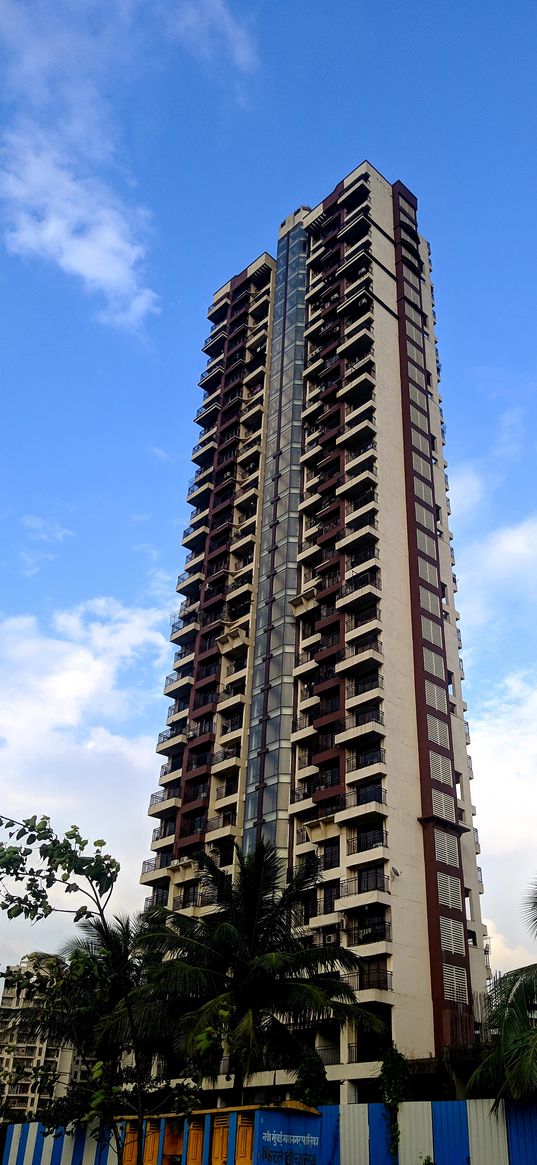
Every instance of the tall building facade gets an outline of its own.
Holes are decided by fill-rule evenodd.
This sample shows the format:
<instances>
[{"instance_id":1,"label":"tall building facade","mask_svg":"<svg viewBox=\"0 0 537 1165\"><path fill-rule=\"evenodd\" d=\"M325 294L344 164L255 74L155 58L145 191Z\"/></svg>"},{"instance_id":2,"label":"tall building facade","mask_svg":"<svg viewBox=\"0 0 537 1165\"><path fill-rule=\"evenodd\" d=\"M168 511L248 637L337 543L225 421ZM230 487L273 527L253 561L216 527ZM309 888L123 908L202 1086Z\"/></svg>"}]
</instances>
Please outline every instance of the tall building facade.
<instances>
[{"instance_id":1,"label":"tall building facade","mask_svg":"<svg viewBox=\"0 0 537 1165\"><path fill-rule=\"evenodd\" d=\"M302 207L281 224L276 259L265 253L216 293L209 311L208 363L199 383L205 392L196 419L202 429L187 499L195 507L182 541L188 556L176 589L185 597L170 629L177 651L164 688L172 703L156 749L163 759L159 789L151 796L154 856L143 865L142 881L153 890L149 902L193 912L211 909L199 896L193 855L203 846L231 872L236 842L249 849L259 837L272 838L292 868L316 850L323 870L319 889L304 899L304 918L314 943L349 945L363 957L354 985L360 1001L380 1014L400 1051L417 1060L474 1037L473 999L487 983L486 932L480 917L481 881L472 797L454 569L429 247L418 231L416 198L400 181L392 185L365 162L314 209ZM379 1057L366 1034L348 1032L320 1048L330 1077L342 1083L342 1099L353 1100Z\"/></svg>"}]
</instances>

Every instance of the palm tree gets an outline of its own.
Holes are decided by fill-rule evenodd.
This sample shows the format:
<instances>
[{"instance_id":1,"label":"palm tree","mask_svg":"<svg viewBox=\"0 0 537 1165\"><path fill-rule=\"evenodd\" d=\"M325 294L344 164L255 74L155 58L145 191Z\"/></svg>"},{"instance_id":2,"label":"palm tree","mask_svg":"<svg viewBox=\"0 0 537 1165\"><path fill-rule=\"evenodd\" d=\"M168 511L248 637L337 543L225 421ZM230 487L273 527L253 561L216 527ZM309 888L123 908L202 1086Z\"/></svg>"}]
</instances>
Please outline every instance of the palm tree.
<instances>
[{"instance_id":1,"label":"palm tree","mask_svg":"<svg viewBox=\"0 0 537 1165\"><path fill-rule=\"evenodd\" d=\"M470 1091L487 1089L495 1095L494 1110L504 1100L534 1100L537 1096L537 963L507 972L496 978L487 999L485 1021L490 1037L490 1051L469 1081ZM537 939L537 879L532 884L524 904L524 912L530 933Z\"/></svg>"},{"instance_id":2,"label":"palm tree","mask_svg":"<svg viewBox=\"0 0 537 1165\"><path fill-rule=\"evenodd\" d=\"M315 1034L324 1023L339 1031L348 1024L361 1024L380 1030L381 1022L358 1006L352 987L339 975L356 973L362 962L349 948L310 945L313 934L300 923L304 898L315 886L320 874L316 863L298 871L286 882L286 867L272 844L262 842L246 856L237 848L237 871L235 879L221 870L207 854L199 855L200 893L214 908L205 917L193 918L178 914L169 915L165 938L148 933L147 941L166 956L139 999L143 1024L153 1029L163 1019L175 1050L203 1068L206 1077L216 1079L223 1054L229 1055L229 1074L234 1076L234 1101L241 1103L244 1085L254 1074L270 1066L297 1072L305 1048L313 1046Z\"/></svg>"},{"instance_id":3,"label":"palm tree","mask_svg":"<svg viewBox=\"0 0 537 1165\"><path fill-rule=\"evenodd\" d=\"M122 1154L122 1145L116 1118L118 1113L132 1112L136 1119L138 1161L141 1165L143 1154L143 1121L153 1111L167 1110L176 1103L189 1103L191 1090L184 1086L179 1099L167 1080L155 1079L152 1072L155 1055L165 1061L167 1048L164 1040L159 1042L158 1033L139 1030L134 1003L137 994L149 980L160 960L159 943L165 930L165 919L148 919L146 915L105 917L86 916L79 924L79 936L70 942L60 955L34 954L29 969L18 978L22 1004L16 1011L15 1021L19 1035L45 1038L54 1044L72 1046L81 1058L86 1070L86 1080L69 1088L61 1099L40 1105L38 1116L47 1126L84 1124L90 1115L99 1119L100 1136L112 1131L120 1161ZM145 941L149 925L154 939L153 945Z\"/></svg>"}]
</instances>

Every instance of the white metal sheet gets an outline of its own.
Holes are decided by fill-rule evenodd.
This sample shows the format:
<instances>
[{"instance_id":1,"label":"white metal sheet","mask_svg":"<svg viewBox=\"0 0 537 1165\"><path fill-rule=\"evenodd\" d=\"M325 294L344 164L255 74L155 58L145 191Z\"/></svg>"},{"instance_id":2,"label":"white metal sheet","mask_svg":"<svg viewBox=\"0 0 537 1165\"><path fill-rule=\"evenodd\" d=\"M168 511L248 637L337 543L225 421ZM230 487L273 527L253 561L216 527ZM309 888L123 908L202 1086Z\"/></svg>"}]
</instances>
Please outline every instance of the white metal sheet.
<instances>
[{"instance_id":1,"label":"white metal sheet","mask_svg":"<svg viewBox=\"0 0 537 1165\"><path fill-rule=\"evenodd\" d=\"M399 1106L398 1119L400 1135L399 1148L399 1165L415 1165L428 1156L433 1159L433 1136L431 1103L427 1101L404 1102Z\"/></svg>"},{"instance_id":2,"label":"white metal sheet","mask_svg":"<svg viewBox=\"0 0 537 1165\"><path fill-rule=\"evenodd\" d=\"M470 1148L472 1165L502 1165L509 1165L508 1141L504 1107L501 1105L497 1114L491 1113L492 1100L478 1099L467 1101L467 1110Z\"/></svg>"},{"instance_id":3,"label":"white metal sheet","mask_svg":"<svg viewBox=\"0 0 537 1165\"><path fill-rule=\"evenodd\" d=\"M340 1165L369 1165L369 1141L368 1108L367 1104L350 1104L340 1106Z\"/></svg>"}]
</instances>

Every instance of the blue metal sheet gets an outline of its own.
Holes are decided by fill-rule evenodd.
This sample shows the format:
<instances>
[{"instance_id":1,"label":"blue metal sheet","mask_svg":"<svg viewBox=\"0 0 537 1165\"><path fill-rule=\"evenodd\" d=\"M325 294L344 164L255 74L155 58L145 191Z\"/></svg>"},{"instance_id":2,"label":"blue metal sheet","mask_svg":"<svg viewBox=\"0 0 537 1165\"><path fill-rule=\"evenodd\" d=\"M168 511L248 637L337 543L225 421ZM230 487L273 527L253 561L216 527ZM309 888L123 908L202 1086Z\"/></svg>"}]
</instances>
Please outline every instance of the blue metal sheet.
<instances>
[{"instance_id":1,"label":"blue metal sheet","mask_svg":"<svg viewBox=\"0 0 537 1165\"><path fill-rule=\"evenodd\" d=\"M3 1156L2 1165L9 1165L10 1156L13 1140L15 1125L10 1124L7 1129Z\"/></svg>"},{"instance_id":2,"label":"blue metal sheet","mask_svg":"<svg viewBox=\"0 0 537 1165\"><path fill-rule=\"evenodd\" d=\"M64 1129L62 1128L57 1130L52 1149L51 1158L51 1165L60 1165L62 1154L65 1135ZM18 1160L16 1165L19 1165Z\"/></svg>"},{"instance_id":3,"label":"blue metal sheet","mask_svg":"<svg viewBox=\"0 0 537 1165\"><path fill-rule=\"evenodd\" d=\"M165 1130L166 1125L163 1117L160 1121L159 1140L157 1159L157 1165L162 1165L163 1150L164 1146Z\"/></svg>"},{"instance_id":4,"label":"blue metal sheet","mask_svg":"<svg viewBox=\"0 0 537 1165\"><path fill-rule=\"evenodd\" d=\"M277 1110L261 1109L256 1112L254 1128L254 1138L253 1161L254 1165L268 1165L279 1160L285 1161L286 1165L304 1165L304 1160L307 1156L307 1165L326 1165L320 1154L321 1144L321 1120L319 1116L294 1110Z\"/></svg>"},{"instance_id":5,"label":"blue metal sheet","mask_svg":"<svg viewBox=\"0 0 537 1165\"><path fill-rule=\"evenodd\" d=\"M211 1138L211 1115L206 1115L204 1119L204 1133L202 1153L202 1165L209 1165L210 1160Z\"/></svg>"},{"instance_id":6,"label":"blue metal sheet","mask_svg":"<svg viewBox=\"0 0 537 1165\"><path fill-rule=\"evenodd\" d=\"M340 1165L340 1133L339 1106L334 1105L320 1107L321 1119L320 1141L319 1158L323 1165Z\"/></svg>"},{"instance_id":7,"label":"blue metal sheet","mask_svg":"<svg viewBox=\"0 0 537 1165\"><path fill-rule=\"evenodd\" d=\"M35 1141L34 1150L32 1160L32 1165L41 1165L41 1161L43 1160L43 1150L45 1146L45 1140L46 1134L44 1125L37 1125L37 1134ZM86 1134L85 1130L81 1129L82 1137L82 1150L83 1152L86 1141Z\"/></svg>"},{"instance_id":8,"label":"blue metal sheet","mask_svg":"<svg viewBox=\"0 0 537 1165\"><path fill-rule=\"evenodd\" d=\"M434 1159L435 1165L468 1165L470 1154L466 1101L434 1101L432 1105L433 1135L434 1145Z\"/></svg>"},{"instance_id":9,"label":"blue metal sheet","mask_svg":"<svg viewBox=\"0 0 537 1165\"><path fill-rule=\"evenodd\" d=\"M16 1157L15 1165L24 1165L25 1152L30 1126L27 1124L23 1124L20 1130L20 1134Z\"/></svg>"},{"instance_id":10,"label":"blue metal sheet","mask_svg":"<svg viewBox=\"0 0 537 1165\"><path fill-rule=\"evenodd\" d=\"M387 1110L383 1104L371 1103L368 1106L369 1134L369 1152L371 1165L395 1165L388 1149L388 1138L389 1134Z\"/></svg>"},{"instance_id":11,"label":"blue metal sheet","mask_svg":"<svg viewBox=\"0 0 537 1165\"><path fill-rule=\"evenodd\" d=\"M97 1142L95 1158L95 1165L107 1165L108 1157L110 1146L110 1134L108 1133L101 1137ZM50 1165L55 1165L54 1159L52 1160Z\"/></svg>"},{"instance_id":12,"label":"blue metal sheet","mask_svg":"<svg viewBox=\"0 0 537 1165\"><path fill-rule=\"evenodd\" d=\"M237 1112L231 1112L229 1119L228 1139L227 1160L227 1165L234 1165L236 1148L237 1132L238 1116Z\"/></svg>"},{"instance_id":13,"label":"blue metal sheet","mask_svg":"<svg viewBox=\"0 0 537 1165\"><path fill-rule=\"evenodd\" d=\"M71 1165L82 1165L86 1138L86 1130L80 1128L76 1130L74 1137L74 1142L72 1146ZM31 1165L40 1165L35 1159L35 1152L34 1154L34 1158ZM42 1138L40 1138L38 1132L38 1142L40 1139L42 1144Z\"/></svg>"},{"instance_id":14,"label":"blue metal sheet","mask_svg":"<svg viewBox=\"0 0 537 1165\"><path fill-rule=\"evenodd\" d=\"M506 1114L510 1165L537 1165L537 1105L514 1105L508 1104Z\"/></svg>"}]
</instances>

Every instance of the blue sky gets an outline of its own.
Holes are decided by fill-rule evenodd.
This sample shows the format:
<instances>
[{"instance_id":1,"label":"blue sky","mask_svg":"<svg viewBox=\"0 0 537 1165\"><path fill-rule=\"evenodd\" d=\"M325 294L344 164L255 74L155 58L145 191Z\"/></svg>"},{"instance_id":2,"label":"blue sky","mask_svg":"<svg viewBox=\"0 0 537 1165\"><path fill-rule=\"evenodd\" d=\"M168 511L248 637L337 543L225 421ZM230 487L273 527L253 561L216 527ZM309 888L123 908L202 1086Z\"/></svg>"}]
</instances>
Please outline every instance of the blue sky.
<instances>
[{"instance_id":1,"label":"blue sky","mask_svg":"<svg viewBox=\"0 0 537 1165\"><path fill-rule=\"evenodd\" d=\"M278 222L298 205L315 203L365 157L392 181L400 177L420 198L420 226L432 244L463 640L479 825L494 961L499 968L534 960L536 954L522 921L521 900L533 875L537 800L537 563L535 293L535 46L537 9L525 0L395 4L394 0L248 0L0 0L1 135L0 206L2 321L1 485L0 734L3 743L2 810L45 811L60 825L74 820L106 837L125 868L117 903L136 907L143 896L135 883L151 837L145 809L159 773L153 745L166 713L160 685L169 666L168 613L175 608L174 581L184 562L179 538L189 514L185 501L207 309L213 290L265 249L275 251ZM3 930L4 958L56 941L55 922L31 932L20 923Z\"/></svg>"}]
</instances>

